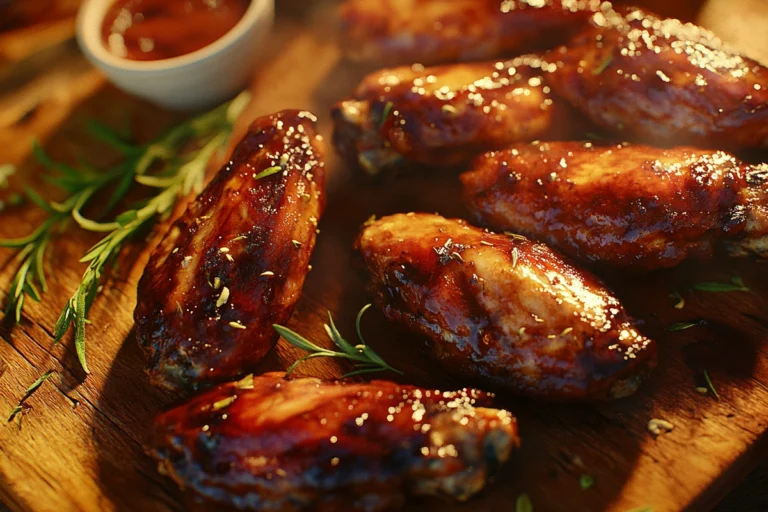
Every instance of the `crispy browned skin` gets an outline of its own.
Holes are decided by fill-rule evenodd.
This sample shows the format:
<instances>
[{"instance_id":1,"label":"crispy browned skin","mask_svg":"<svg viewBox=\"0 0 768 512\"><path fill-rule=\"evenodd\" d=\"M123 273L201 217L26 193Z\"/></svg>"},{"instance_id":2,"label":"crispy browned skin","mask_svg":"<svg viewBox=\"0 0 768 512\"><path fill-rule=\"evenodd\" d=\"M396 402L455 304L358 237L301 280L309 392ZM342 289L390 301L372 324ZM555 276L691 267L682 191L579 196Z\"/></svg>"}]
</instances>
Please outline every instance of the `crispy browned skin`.
<instances>
[{"instance_id":1,"label":"crispy browned skin","mask_svg":"<svg viewBox=\"0 0 768 512\"><path fill-rule=\"evenodd\" d=\"M323 210L325 173L322 158L322 144L315 132L313 115L307 112L284 111L256 120L235 149L231 160L173 225L151 257L139 285L135 317L138 340L148 360L147 370L153 383L172 389L192 389L245 374L258 363L279 338L271 326L288 320L301 291L315 241L317 220ZM282 166L282 171L257 179L258 173L275 166Z\"/></svg>"},{"instance_id":2,"label":"crispy browned skin","mask_svg":"<svg viewBox=\"0 0 768 512\"><path fill-rule=\"evenodd\" d=\"M505 147L514 142L526 142L543 138L552 123L553 106L548 87L542 83L541 70L532 68L525 58L511 61L448 65L433 67L411 66L379 71L368 75L357 88L352 97L337 104L332 111L335 124L334 143L342 154L359 164L364 171L372 175L389 166L406 161L433 166L449 166L464 163L484 151Z\"/></svg>"},{"instance_id":3,"label":"crispy browned skin","mask_svg":"<svg viewBox=\"0 0 768 512\"><path fill-rule=\"evenodd\" d=\"M655 364L655 343L640 334L619 302L594 275L571 266L546 246L518 236L512 237L490 233L462 222L428 214L398 214L375 221L364 227L356 243L370 274L370 289L378 306L390 320L427 338L432 356L451 374L499 390L555 400L583 400L623 397L635 391L642 379Z\"/></svg>"},{"instance_id":4,"label":"crispy browned skin","mask_svg":"<svg viewBox=\"0 0 768 512\"><path fill-rule=\"evenodd\" d=\"M541 46L542 42L552 44L565 40L568 34L586 22L590 15L601 8L601 2L597 0L449 0L348 0L340 9L342 44L349 58L378 65L394 65L418 62L424 64L491 59L520 52L521 49Z\"/></svg>"},{"instance_id":5,"label":"crispy browned skin","mask_svg":"<svg viewBox=\"0 0 768 512\"><path fill-rule=\"evenodd\" d=\"M219 504L272 512L390 511L402 505L406 495L442 495L464 501L479 491L519 443L515 418L505 410L489 409L491 395L473 389L451 392L428 390L386 381L364 383L332 382L309 378L284 380L281 373L271 373L234 383L221 385L159 416L155 422L149 452L159 461L159 469L180 484Z\"/></svg>"},{"instance_id":6,"label":"crispy browned skin","mask_svg":"<svg viewBox=\"0 0 768 512\"><path fill-rule=\"evenodd\" d=\"M670 145L691 142L711 144L717 147L768 147L768 69L753 60L740 56L705 29L673 19L661 19L637 9L629 9L620 14L607 15L596 14L591 25L564 46L551 52L546 58L557 65L556 71L546 79L556 93L564 97L596 123L624 137L634 137Z\"/></svg>"},{"instance_id":7,"label":"crispy browned skin","mask_svg":"<svg viewBox=\"0 0 768 512\"><path fill-rule=\"evenodd\" d=\"M735 251L768 255L768 166L747 166L728 153L684 147L667 149L625 144L602 146L576 142L552 142L517 146L478 157L471 171L462 175L465 202L478 223L499 230L512 230L532 236L576 258L617 266L649 269L674 266L686 258L710 256L718 239L726 239Z\"/></svg>"}]
</instances>

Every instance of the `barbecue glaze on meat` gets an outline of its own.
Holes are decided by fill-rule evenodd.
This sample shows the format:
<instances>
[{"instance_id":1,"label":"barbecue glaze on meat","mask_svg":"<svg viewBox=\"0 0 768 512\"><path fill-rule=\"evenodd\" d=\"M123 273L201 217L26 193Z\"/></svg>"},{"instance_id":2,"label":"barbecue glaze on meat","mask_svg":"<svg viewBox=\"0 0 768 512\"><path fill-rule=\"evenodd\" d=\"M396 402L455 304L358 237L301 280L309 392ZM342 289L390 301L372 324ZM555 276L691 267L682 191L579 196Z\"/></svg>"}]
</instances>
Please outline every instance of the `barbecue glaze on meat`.
<instances>
[{"instance_id":1,"label":"barbecue glaze on meat","mask_svg":"<svg viewBox=\"0 0 768 512\"><path fill-rule=\"evenodd\" d=\"M484 151L501 148L515 142L528 142L545 137L551 127L554 110L548 87L542 83L541 72L519 59L512 61L446 65L434 67L410 66L378 71L367 76L356 89L352 98L344 100L335 106L332 113L335 123L334 142L341 153L371 175L406 161L432 166L450 166L465 163Z\"/></svg>"},{"instance_id":2,"label":"barbecue glaze on meat","mask_svg":"<svg viewBox=\"0 0 768 512\"><path fill-rule=\"evenodd\" d=\"M183 487L188 488L217 503L256 510L276 512L388 511L401 507L407 495L441 495L464 501L479 491L519 443L515 418L506 411L488 408L491 395L476 390L434 391L379 380L367 383L331 382L310 378L283 380L283 373L270 373L218 386L165 413L155 419L149 453L159 461L159 469Z\"/></svg>"},{"instance_id":3,"label":"barbecue glaze on meat","mask_svg":"<svg viewBox=\"0 0 768 512\"><path fill-rule=\"evenodd\" d=\"M576 258L621 267L648 269L674 266L686 258L711 256L717 243L722 241L735 253L752 253L768 257L768 166L748 166L729 153L684 147L661 149L643 145L615 144L605 146L576 142L548 142L528 145L516 145L503 151L491 152L477 159L472 170L462 175L465 202L476 223L499 230L514 230L540 240Z\"/></svg>"},{"instance_id":4,"label":"barbecue glaze on meat","mask_svg":"<svg viewBox=\"0 0 768 512\"><path fill-rule=\"evenodd\" d=\"M660 19L639 9L627 9L618 14L596 14L588 27L563 46L544 56L557 69L546 80L556 94L565 98L592 120L619 138L639 138L668 146L690 142L702 143L719 148L768 148L768 69L753 60L739 55L710 32L700 27L673 19Z\"/></svg>"},{"instance_id":5,"label":"barbecue glaze on meat","mask_svg":"<svg viewBox=\"0 0 768 512\"><path fill-rule=\"evenodd\" d=\"M610 7L609 3L596 0L347 0L340 9L342 45L348 57L356 61L363 61L379 66L417 63L428 64L476 60L487 60L521 53L523 48L533 48L542 43L556 44L565 40L574 30L585 24L592 13Z\"/></svg>"},{"instance_id":6,"label":"barbecue glaze on meat","mask_svg":"<svg viewBox=\"0 0 768 512\"><path fill-rule=\"evenodd\" d=\"M301 292L316 237L317 221L324 207L324 182L323 145L315 131L313 115L307 112L284 111L256 120L234 151L232 158L171 228L152 255L140 282L135 317L138 341L147 358L147 370L153 383L171 389L189 390L243 375L257 365L279 339L271 325L288 321Z\"/></svg>"},{"instance_id":7,"label":"barbecue glaze on meat","mask_svg":"<svg viewBox=\"0 0 768 512\"><path fill-rule=\"evenodd\" d=\"M461 220L451 220L429 214L399 214L382 218L363 227L356 244L370 274L369 288L377 305L391 321L426 338L431 354L447 372L465 380L498 390L555 400L580 400L622 397L635 391L643 378L655 364L656 345L640 333L617 299L591 274L571 266L546 246L521 237L493 234L471 226Z\"/></svg>"}]
</instances>

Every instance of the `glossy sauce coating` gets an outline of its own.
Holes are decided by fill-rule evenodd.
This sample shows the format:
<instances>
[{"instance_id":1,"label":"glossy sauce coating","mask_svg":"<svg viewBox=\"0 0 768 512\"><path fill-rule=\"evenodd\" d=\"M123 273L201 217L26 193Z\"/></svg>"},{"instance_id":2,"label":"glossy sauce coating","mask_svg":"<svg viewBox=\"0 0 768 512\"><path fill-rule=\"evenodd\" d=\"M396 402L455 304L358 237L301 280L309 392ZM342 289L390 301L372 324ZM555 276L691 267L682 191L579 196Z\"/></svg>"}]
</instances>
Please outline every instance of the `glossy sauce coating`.
<instances>
[{"instance_id":1,"label":"glossy sauce coating","mask_svg":"<svg viewBox=\"0 0 768 512\"><path fill-rule=\"evenodd\" d=\"M407 495L439 495L465 501L480 490L519 443L515 418L506 411L486 408L492 396L477 390L435 391L384 381L364 383L332 382L309 378L284 380L282 373L270 373L217 387L157 417L150 442L150 454L159 461L159 469L183 487L191 489L213 502L256 510L278 512L388 511L401 507Z\"/></svg>"},{"instance_id":2,"label":"glossy sauce coating","mask_svg":"<svg viewBox=\"0 0 768 512\"><path fill-rule=\"evenodd\" d=\"M193 389L239 376L251 370L276 343L278 336L271 325L286 323L300 295L315 241L318 220L324 207L325 174L322 141L315 131L315 118L311 113L287 110L257 119L235 149L231 160L173 225L151 257L139 284L135 316L138 340L148 360L147 370L153 383L172 389ZM259 177L267 169L277 172Z\"/></svg>"},{"instance_id":3,"label":"glossy sauce coating","mask_svg":"<svg viewBox=\"0 0 768 512\"><path fill-rule=\"evenodd\" d=\"M543 84L540 72L519 59L513 61L447 65L427 68L418 65L382 70L368 75L355 90L353 97L337 104L332 111L335 124L334 142L341 153L372 175L403 160L433 166L449 166L464 163L484 151L504 147L514 142L537 140L545 136L552 122L553 106L548 87Z\"/></svg>"},{"instance_id":4,"label":"glossy sauce coating","mask_svg":"<svg viewBox=\"0 0 768 512\"><path fill-rule=\"evenodd\" d=\"M377 305L390 320L409 330L424 336L432 356L452 375L502 391L555 400L590 400L621 397L633 393L655 363L656 345L640 333L615 296L593 275L572 266L547 247L519 236L498 235L470 226L462 220L451 220L429 214L397 214L365 225L356 243L370 274L369 288Z\"/></svg>"},{"instance_id":5,"label":"glossy sauce coating","mask_svg":"<svg viewBox=\"0 0 768 512\"><path fill-rule=\"evenodd\" d=\"M102 26L102 37L104 45L113 55L131 60L159 60L177 57L199 50L215 42L231 30L244 15L252 0L117 0L111 5L106 14Z\"/></svg>"},{"instance_id":6,"label":"glossy sauce coating","mask_svg":"<svg viewBox=\"0 0 768 512\"><path fill-rule=\"evenodd\" d=\"M592 13L609 7L609 3L596 0L347 0L340 9L342 45L348 57L356 61L365 61L378 65L394 65L418 62L423 64L492 59L519 52L524 48L534 47L542 41L555 44L586 22Z\"/></svg>"},{"instance_id":7,"label":"glossy sauce coating","mask_svg":"<svg viewBox=\"0 0 768 512\"><path fill-rule=\"evenodd\" d=\"M689 142L703 143L720 148L768 148L768 69L753 60L739 55L725 45L712 33L700 27L673 19L660 19L639 9L627 9L618 14L595 14L591 25L564 46L549 53L545 58L558 67L547 79L554 92L568 100L598 125L619 133L619 137L633 137L660 143L666 146Z\"/></svg>"},{"instance_id":8,"label":"glossy sauce coating","mask_svg":"<svg viewBox=\"0 0 768 512\"><path fill-rule=\"evenodd\" d=\"M626 144L599 146L592 143L566 142L549 142L516 146L479 157L470 171L462 175L465 202L477 223L499 230L512 230L529 235L579 259L623 267L646 269L674 266L686 258L711 256L717 240L724 239L737 251L767 255L768 217L768 171L765 166L754 167L744 164L729 153L684 147L666 149Z\"/></svg>"}]
</instances>

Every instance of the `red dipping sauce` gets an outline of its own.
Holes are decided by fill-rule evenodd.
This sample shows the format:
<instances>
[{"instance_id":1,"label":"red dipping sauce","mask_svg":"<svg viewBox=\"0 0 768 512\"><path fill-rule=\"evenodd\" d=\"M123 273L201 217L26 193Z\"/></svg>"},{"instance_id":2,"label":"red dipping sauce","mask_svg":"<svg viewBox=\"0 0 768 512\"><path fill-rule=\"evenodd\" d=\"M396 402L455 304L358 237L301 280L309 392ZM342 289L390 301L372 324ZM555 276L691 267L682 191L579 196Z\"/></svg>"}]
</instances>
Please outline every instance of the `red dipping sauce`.
<instances>
[{"instance_id":1,"label":"red dipping sauce","mask_svg":"<svg viewBox=\"0 0 768 512\"><path fill-rule=\"evenodd\" d=\"M118 57L141 61L169 59L191 53L207 46L218 40L231 30L244 15L252 0L116 0L106 13L102 27L102 37L103 43L109 52Z\"/></svg>"}]
</instances>

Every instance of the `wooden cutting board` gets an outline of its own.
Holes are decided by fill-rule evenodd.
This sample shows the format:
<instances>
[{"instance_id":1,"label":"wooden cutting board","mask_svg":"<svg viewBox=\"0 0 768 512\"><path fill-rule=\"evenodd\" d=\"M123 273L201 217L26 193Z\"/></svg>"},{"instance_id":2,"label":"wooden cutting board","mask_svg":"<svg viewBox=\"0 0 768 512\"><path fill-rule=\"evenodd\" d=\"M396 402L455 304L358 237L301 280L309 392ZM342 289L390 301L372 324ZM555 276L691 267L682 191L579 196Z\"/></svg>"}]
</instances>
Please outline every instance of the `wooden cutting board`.
<instances>
[{"instance_id":1,"label":"wooden cutting board","mask_svg":"<svg viewBox=\"0 0 768 512\"><path fill-rule=\"evenodd\" d=\"M660 366L651 380L632 398L600 405L554 405L501 397L500 402L519 416L523 446L486 492L465 506L428 500L415 500L408 510L513 511L516 497L525 491L538 511L620 511L647 505L657 511L708 510L768 453L768 266L754 261L720 259L641 276L603 275L635 316L643 320L643 331L660 343ZM141 446L153 416L174 399L148 385L131 325L136 286L152 243L138 240L109 279L91 311L88 332L88 356L92 375L84 379L70 340L52 347L51 328L85 268L77 260L97 238L72 228L56 240L47 268L51 285L43 304L29 302L19 327L0 327L0 417L10 411L26 389L44 370L58 371L28 402L31 407L21 430L13 423L0 426L0 501L13 510L125 510L164 511L198 507L156 472ZM29 158L32 137L38 137L55 157L74 162L79 155L98 162L113 157L83 135L83 122L91 116L141 135L157 131L177 118L114 90L84 61L70 41L31 61L23 61L21 73L0 70L0 159L20 164L12 185L40 184L41 168ZM416 172L370 184L342 166L329 148L328 204L307 284L289 327L318 342L327 342L322 327L329 309L343 332L353 335L354 315L368 301L359 278L351 268L351 244L360 224L370 216L405 211L437 211L448 216L463 216L456 173ZM322 133L330 140L329 105L349 93L364 72L341 61L332 33L332 13L323 2L308 9L302 0L278 1L278 28L268 48L258 49L265 61L256 89L254 112L265 113L288 107L309 109L319 114ZM763 0L711 0L707 2L658 2L649 2L659 13L697 20L749 55L768 63L768 3ZM404 371L406 381L427 386L460 387L427 362L414 338L398 332L373 310L362 321L367 340L389 362ZM29 233L42 215L29 205L0 213L0 238ZM703 281L727 281L732 275L741 275L751 292L710 293L689 291L692 284ZM282 342L263 365L264 370L285 367L301 353ZM15 267L10 250L0 250L0 297L3 301ZM334 362L316 360L304 367L302 373L331 378L344 369ZM673 431L654 440L645 427L652 417L674 423ZM707 370L719 394L719 400L696 392ZM673 322L706 319L706 325L679 332L665 330ZM680 292L686 300L683 310L673 308L669 293ZM593 475L595 486L581 491L579 476ZM76 409L64 394L80 403Z\"/></svg>"}]
</instances>

